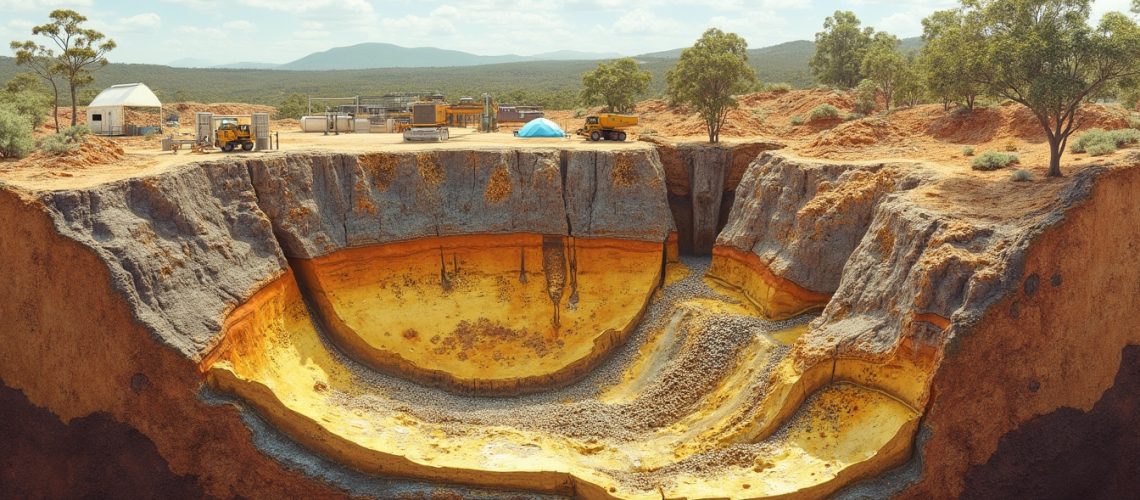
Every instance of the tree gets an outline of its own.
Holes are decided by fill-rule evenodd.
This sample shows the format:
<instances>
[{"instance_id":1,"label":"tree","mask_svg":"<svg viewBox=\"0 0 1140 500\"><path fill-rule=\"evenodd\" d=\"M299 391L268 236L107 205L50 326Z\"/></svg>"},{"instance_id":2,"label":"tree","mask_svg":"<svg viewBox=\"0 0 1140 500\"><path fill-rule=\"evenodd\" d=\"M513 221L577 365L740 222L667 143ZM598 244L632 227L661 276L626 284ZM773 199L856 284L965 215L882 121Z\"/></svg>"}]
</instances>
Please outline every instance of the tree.
<instances>
[{"instance_id":1,"label":"tree","mask_svg":"<svg viewBox=\"0 0 1140 500\"><path fill-rule=\"evenodd\" d=\"M1140 28L1133 20L1118 12L1107 12L1094 29L1088 23L1090 0L969 0L968 9L982 16L983 30L987 36L985 62L991 70L979 76L992 94L1021 104L1030 109L1044 130L1050 147L1049 177L1061 176L1060 161L1070 134L1081 125L1077 119L1080 105L1089 97L1115 82L1128 82L1140 75Z\"/></svg>"},{"instance_id":2,"label":"tree","mask_svg":"<svg viewBox=\"0 0 1140 500\"><path fill-rule=\"evenodd\" d=\"M922 69L915 55L912 53L907 56L905 64L899 75L894 98L896 105L903 106L915 106L923 100L926 91L922 76Z\"/></svg>"},{"instance_id":3,"label":"tree","mask_svg":"<svg viewBox=\"0 0 1140 500\"><path fill-rule=\"evenodd\" d=\"M27 155L33 149L35 145L29 120L7 105L0 104L0 156L7 158L21 158Z\"/></svg>"},{"instance_id":4,"label":"tree","mask_svg":"<svg viewBox=\"0 0 1140 500\"><path fill-rule=\"evenodd\" d=\"M16 54L17 65L26 66L37 76L46 82L50 86L52 93L52 116L54 121L55 129L59 131L58 109L59 91L55 78L59 75L58 69L53 51L30 40L23 42L12 41L10 46Z\"/></svg>"},{"instance_id":5,"label":"tree","mask_svg":"<svg viewBox=\"0 0 1140 500\"><path fill-rule=\"evenodd\" d=\"M900 43L897 37L884 32L880 32L875 34L867 49L862 61L861 70L864 75L876 83L879 93L883 98L886 110L889 111L899 82L906 68L906 61L898 48Z\"/></svg>"},{"instance_id":6,"label":"tree","mask_svg":"<svg viewBox=\"0 0 1140 500\"><path fill-rule=\"evenodd\" d=\"M709 28L693 46L683 50L680 59L667 74L667 92L670 102L675 105L684 104L696 109L706 124L710 143L719 142L719 134L730 110L738 107L738 103L732 96L749 90L756 80L754 70L748 65L747 42L736 33L726 33L716 28Z\"/></svg>"},{"instance_id":7,"label":"tree","mask_svg":"<svg viewBox=\"0 0 1140 500\"><path fill-rule=\"evenodd\" d=\"M582 89L580 95L581 100L585 105L604 104L608 111L617 112L627 112L632 111L637 97L647 93L652 76L650 72L641 70L637 61L632 58L621 58L609 64L599 63L596 68L582 75Z\"/></svg>"},{"instance_id":8,"label":"tree","mask_svg":"<svg viewBox=\"0 0 1140 500\"><path fill-rule=\"evenodd\" d=\"M105 55L116 47L114 40L108 39L104 42L105 35L95 30L80 27L88 19L73 10L57 9L48 14L53 22L33 27L33 34L47 36L60 51L55 60L54 68L56 73L66 78L69 85L72 111L71 125L75 126L77 122L78 88L90 84L93 80L90 71L92 66L102 67L108 64Z\"/></svg>"},{"instance_id":9,"label":"tree","mask_svg":"<svg viewBox=\"0 0 1140 500\"><path fill-rule=\"evenodd\" d=\"M860 30L860 21L852 11L836 11L833 15L825 19L823 29L815 35L816 50L809 62L812 73L819 82L847 89L852 88L860 82L864 76L861 71L861 65L867 48L871 41L874 30L869 27Z\"/></svg>"},{"instance_id":10,"label":"tree","mask_svg":"<svg viewBox=\"0 0 1140 500\"><path fill-rule=\"evenodd\" d=\"M984 64L986 40L981 28L980 16L973 12L968 16L960 10L945 10L936 12L922 21L924 29L922 37L924 42L920 55L921 72L931 94L942 102L945 109L949 109L950 103L959 102L972 112L977 97L985 90L979 80L981 75L987 71Z\"/></svg>"},{"instance_id":11,"label":"tree","mask_svg":"<svg viewBox=\"0 0 1140 500\"><path fill-rule=\"evenodd\" d=\"M305 95L298 93L292 93L287 96L277 107L276 119L298 119L308 112L308 99Z\"/></svg>"}]
</instances>

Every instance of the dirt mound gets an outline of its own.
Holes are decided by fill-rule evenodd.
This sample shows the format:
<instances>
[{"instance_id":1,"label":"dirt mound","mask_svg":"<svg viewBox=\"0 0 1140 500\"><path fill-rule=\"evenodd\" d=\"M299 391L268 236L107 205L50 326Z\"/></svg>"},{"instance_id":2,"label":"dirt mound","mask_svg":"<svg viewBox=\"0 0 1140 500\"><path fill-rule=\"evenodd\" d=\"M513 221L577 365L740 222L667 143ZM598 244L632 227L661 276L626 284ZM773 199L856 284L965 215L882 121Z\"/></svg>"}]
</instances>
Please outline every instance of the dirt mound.
<instances>
[{"instance_id":1,"label":"dirt mound","mask_svg":"<svg viewBox=\"0 0 1140 500\"><path fill-rule=\"evenodd\" d=\"M897 144L908 138L908 134L898 126L887 119L871 117L843 123L829 130L823 132L818 136L807 146L806 151L822 155L839 150L877 145L890 145Z\"/></svg>"},{"instance_id":2,"label":"dirt mound","mask_svg":"<svg viewBox=\"0 0 1140 500\"><path fill-rule=\"evenodd\" d=\"M88 136L85 141L77 148L67 153L57 154L38 150L14 165L19 168L60 169L82 169L95 166L111 164L121 160L125 155L125 151L116 141L98 136Z\"/></svg>"},{"instance_id":3,"label":"dirt mound","mask_svg":"<svg viewBox=\"0 0 1140 500\"><path fill-rule=\"evenodd\" d=\"M164 104L164 112L170 114L172 110L178 114L182 124L192 124L196 112L207 112L219 115L248 115L252 113L264 113L277 114L274 106L240 103L214 103L206 104L194 102L180 102Z\"/></svg>"},{"instance_id":4,"label":"dirt mound","mask_svg":"<svg viewBox=\"0 0 1140 500\"><path fill-rule=\"evenodd\" d=\"M939 105L924 105L901 109L890 115L890 120L911 135L920 135L942 141L958 144L979 144L1014 139L1037 143L1046 140L1045 134L1036 117L1025 107L1015 103L1008 103L1001 105L975 108L972 112L961 108L944 112ZM1077 117L1078 130L1093 128L1115 129L1128 127L1128 115L1121 107L1096 104L1083 106Z\"/></svg>"}]
</instances>

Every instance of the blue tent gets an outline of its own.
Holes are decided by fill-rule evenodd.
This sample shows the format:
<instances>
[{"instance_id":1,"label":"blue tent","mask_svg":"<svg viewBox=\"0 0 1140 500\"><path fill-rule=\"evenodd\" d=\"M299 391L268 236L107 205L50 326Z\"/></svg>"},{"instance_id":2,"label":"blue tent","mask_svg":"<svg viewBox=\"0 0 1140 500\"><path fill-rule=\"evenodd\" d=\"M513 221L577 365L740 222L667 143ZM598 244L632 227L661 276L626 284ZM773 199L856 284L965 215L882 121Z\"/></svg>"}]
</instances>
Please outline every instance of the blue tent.
<instances>
[{"instance_id":1,"label":"blue tent","mask_svg":"<svg viewBox=\"0 0 1140 500\"><path fill-rule=\"evenodd\" d=\"M536 118L525 125L517 132L517 136L522 137L564 137L565 133L557 124L550 120L545 118Z\"/></svg>"}]
</instances>

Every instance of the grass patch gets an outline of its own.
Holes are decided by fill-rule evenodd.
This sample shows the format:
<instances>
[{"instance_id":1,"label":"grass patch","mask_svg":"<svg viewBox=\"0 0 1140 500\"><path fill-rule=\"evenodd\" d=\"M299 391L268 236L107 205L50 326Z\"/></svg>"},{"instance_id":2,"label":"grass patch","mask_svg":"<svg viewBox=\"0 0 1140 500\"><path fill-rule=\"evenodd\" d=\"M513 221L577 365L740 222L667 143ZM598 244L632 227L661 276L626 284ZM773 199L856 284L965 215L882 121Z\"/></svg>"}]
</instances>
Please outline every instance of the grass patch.
<instances>
[{"instance_id":1,"label":"grass patch","mask_svg":"<svg viewBox=\"0 0 1140 500\"><path fill-rule=\"evenodd\" d=\"M803 117L799 115L795 115L797 116L793 116L790 120L791 125L796 126L802 125L806 122L805 121Z\"/></svg>"},{"instance_id":2,"label":"grass patch","mask_svg":"<svg viewBox=\"0 0 1140 500\"><path fill-rule=\"evenodd\" d=\"M989 151L974 159L971 165L973 170L988 171L996 170L1019 162L1017 154Z\"/></svg>"},{"instance_id":3,"label":"grass patch","mask_svg":"<svg viewBox=\"0 0 1140 500\"><path fill-rule=\"evenodd\" d=\"M974 147L970 146L966 146L962 148L963 155L968 157L973 156L975 152Z\"/></svg>"},{"instance_id":4,"label":"grass patch","mask_svg":"<svg viewBox=\"0 0 1140 500\"><path fill-rule=\"evenodd\" d=\"M1015 182L1027 182L1032 180L1033 176L1031 172L1027 170L1023 169L1017 169L1012 172L1011 176L1011 180Z\"/></svg>"},{"instance_id":5,"label":"grass patch","mask_svg":"<svg viewBox=\"0 0 1140 500\"><path fill-rule=\"evenodd\" d=\"M1112 153L1120 147L1140 142L1140 130L1129 128L1108 131L1101 129L1091 129L1077 136L1070 146L1073 153L1087 153L1094 157Z\"/></svg>"}]
</instances>

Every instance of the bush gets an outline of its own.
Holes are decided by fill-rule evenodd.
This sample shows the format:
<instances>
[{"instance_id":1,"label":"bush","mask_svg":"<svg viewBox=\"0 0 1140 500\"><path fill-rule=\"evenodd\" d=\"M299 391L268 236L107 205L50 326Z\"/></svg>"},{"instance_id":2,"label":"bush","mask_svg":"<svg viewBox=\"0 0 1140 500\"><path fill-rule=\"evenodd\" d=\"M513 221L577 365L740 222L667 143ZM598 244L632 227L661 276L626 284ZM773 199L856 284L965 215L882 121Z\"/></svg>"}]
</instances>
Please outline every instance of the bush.
<instances>
[{"instance_id":1,"label":"bush","mask_svg":"<svg viewBox=\"0 0 1140 500\"><path fill-rule=\"evenodd\" d=\"M1016 143L1011 139L1005 143L1004 147L1005 151L1010 152L1016 152L1018 149Z\"/></svg>"},{"instance_id":2,"label":"bush","mask_svg":"<svg viewBox=\"0 0 1140 500\"><path fill-rule=\"evenodd\" d=\"M85 125L76 125L63 130L62 132L44 137L41 141L39 146L42 151L58 155L64 154L75 150L81 144L86 141L86 137L91 133L90 129Z\"/></svg>"},{"instance_id":3,"label":"bush","mask_svg":"<svg viewBox=\"0 0 1140 500\"><path fill-rule=\"evenodd\" d=\"M848 114L844 117L844 121L851 121L858 120L864 118L867 116L861 113L853 112Z\"/></svg>"},{"instance_id":4,"label":"bush","mask_svg":"<svg viewBox=\"0 0 1140 500\"><path fill-rule=\"evenodd\" d=\"M813 108L810 112L810 121L814 122L819 121L835 120L839 118L839 111L835 106L828 104L823 104Z\"/></svg>"},{"instance_id":5,"label":"bush","mask_svg":"<svg viewBox=\"0 0 1140 500\"><path fill-rule=\"evenodd\" d=\"M983 171L990 171L1005 167L1011 164L1017 163L1020 160L1016 154L989 151L974 159L972 163L972 169Z\"/></svg>"},{"instance_id":6,"label":"bush","mask_svg":"<svg viewBox=\"0 0 1140 500\"><path fill-rule=\"evenodd\" d=\"M1140 130L1128 128L1109 131L1097 128L1087 130L1079 136L1072 142L1071 150L1075 153L1082 153L1087 152L1094 157L1114 152L1116 148L1140 142Z\"/></svg>"},{"instance_id":7,"label":"bush","mask_svg":"<svg viewBox=\"0 0 1140 500\"><path fill-rule=\"evenodd\" d=\"M1031 172L1027 170L1023 169L1018 169L1013 171L1011 175L1011 180L1015 182L1027 182L1032 180L1033 176Z\"/></svg>"},{"instance_id":8,"label":"bush","mask_svg":"<svg viewBox=\"0 0 1140 500\"><path fill-rule=\"evenodd\" d=\"M0 106L0 156L7 158L22 158L33 150L35 144L32 133L31 121L9 106Z\"/></svg>"},{"instance_id":9,"label":"bush","mask_svg":"<svg viewBox=\"0 0 1140 500\"><path fill-rule=\"evenodd\" d=\"M1117 148L1115 144L1111 142L1097 142L1087 146L1086 151L1090 156L1101 156L1110 154L1115 152Z\"/></svg>"},{"instance_id":10,"label":"bush","mask_svg":"<svg viewBox=\"0 0 1140 500\"><path fill-rule=\"evenodd\" d=\"M964 155L965 156L970 157L968 156L973 156L975 151L973 147L971 146L965 146L962 151Z\"/></svg>"},{"instance_id":11,"label":"bush","mask_svg":"<svg viewBox=\"0 0 1140 500\"><path fill-rule=\"evenodd\" d=\"M773 83L767 85L766 88L767 91L777 94L782 94L792 91L792 86L787 83Z\"/></svg>"},{"instance_id":12,"label":"bush","mask_svg":"<svg viewBox=\"0 0 1140 500\"><path fill-rule=\"evenodd\" d=\"M65 135L61 133L57 133L44 137L40 142L39 149L45 152L57 155L65 154L74 150L78 147L78 144L69 141Z\"/></svg>"},{"instance_id":13,"label":"bush","mask_svg":"<svg viewBox=\"0 0 1140 500\"><path fill-rule=\"evenodd\" d=\"M795 115L797 116L793 116L790 120L791 125L796 126L802 125L806 122L805 121L803 117L799 115Z\"/></svg>"}]
</instances>

